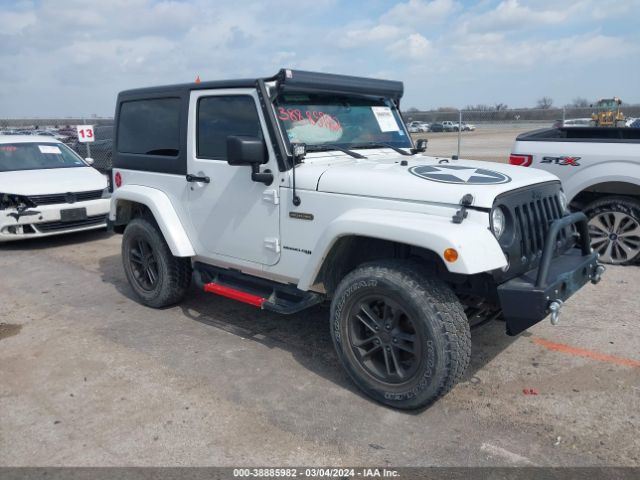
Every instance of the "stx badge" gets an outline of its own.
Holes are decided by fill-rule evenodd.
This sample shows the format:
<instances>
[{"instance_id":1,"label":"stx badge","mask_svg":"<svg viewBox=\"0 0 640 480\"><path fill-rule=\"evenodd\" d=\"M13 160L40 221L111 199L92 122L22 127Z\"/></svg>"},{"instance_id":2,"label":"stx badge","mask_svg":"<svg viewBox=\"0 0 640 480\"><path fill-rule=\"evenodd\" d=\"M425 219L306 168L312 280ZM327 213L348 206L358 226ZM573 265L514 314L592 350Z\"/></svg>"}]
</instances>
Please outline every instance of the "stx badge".
<instances>
[{"instance_id":1,"label":"stx badge","mask_svg":"<svg viewBox=\"0 0 640 480\"><path fill-rule=\"evenodd\" d=\"M582 157L573 157L563 156L561 157L543 157L541 163L555 164L562 166L581 166L578 162Z\"/></svg>"}]
</instances>

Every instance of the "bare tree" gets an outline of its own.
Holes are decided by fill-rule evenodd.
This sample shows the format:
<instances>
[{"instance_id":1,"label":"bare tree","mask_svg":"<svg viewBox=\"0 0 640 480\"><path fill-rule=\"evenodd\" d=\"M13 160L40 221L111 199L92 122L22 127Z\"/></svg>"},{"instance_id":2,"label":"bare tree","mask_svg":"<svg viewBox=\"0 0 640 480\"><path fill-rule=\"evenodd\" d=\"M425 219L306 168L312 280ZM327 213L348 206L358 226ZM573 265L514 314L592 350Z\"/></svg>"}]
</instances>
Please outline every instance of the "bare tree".
<instances>
[{"instance_id":1,"label":"bare tree","mask_svg":"<svg viewBox=\"0 0 640 480\"><path fill-rule=\"evenodd\" d=\"M503 103L496 103L494 106L495 110L499 111L508 109L508 105Z\"/></svg>"},{"instance_id":2,"label":"bare tree","mask_svg":"<svg viewBox=\"0 0 640 480\"><path fill-rule=\"evenodd\" d=\"M464 110L471 111L488 111L494 109L490 106L485 104L478 104L476 105L467 105L464 109Z\"/></svg>"},{"instance_id":3,"label":"bare tree","mask_svg":"<svg viewBox=\"0 0 640 480\"><path fill-rule=\"evenodd\" d=\"M415 107L411 107L406 110L407 113L413 113L421 111L417 108Z\"/></svg>"},{"instance_id":4,"label":"bare tree","mask_svg":"<svg viewBox=\"0 0 640 480\"><path fill-rule=\"evenodd\" d=\"M577 97L572 100L572 102L567 106L578 108L585 108L590 106L590 103L586 98L582 97Z\"/></svg>"},{"instance_id":5,"label":"bare tree","mask_svg":"<svg viewBox=\"0 0 640 480\"><path fill-rule=\"evenodd\" d=\"M548 109L552 107L553 103L553 102L552 98L545 96L543 96L537 100L537 105L536 103L537 108L542 109Z\"/></svg>"}]
</instances>

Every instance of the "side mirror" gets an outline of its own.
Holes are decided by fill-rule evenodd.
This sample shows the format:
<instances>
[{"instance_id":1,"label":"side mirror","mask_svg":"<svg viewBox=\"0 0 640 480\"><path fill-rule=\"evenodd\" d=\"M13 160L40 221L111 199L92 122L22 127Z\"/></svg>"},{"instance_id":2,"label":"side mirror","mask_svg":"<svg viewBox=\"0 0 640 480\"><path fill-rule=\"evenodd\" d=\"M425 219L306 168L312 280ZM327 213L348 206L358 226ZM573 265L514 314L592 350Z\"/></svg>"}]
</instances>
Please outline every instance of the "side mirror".
<instances>
[{"instance_id":1,"label":"side mirror","mask_svg":"<svg viewBox=\"0 0 640 480\"><path fill-rule=\"evenodd\" d=\"M270 171L260 172L259 166L267 162L268 158L267 149L264 140L256 137L242 136L227 136L227 161L229 165L236 166L251 166L251 179L255 182L263 183L268 186L273 182L274 176Z\"/></svg>"},{"instance_id":2,"label":"side mirror","mask_svg":"<svg viewBox=\"0 0 640 480\"><path fill-rule=\"evenodd\" d=\"M84 159L85 163L86 163L90 166L94 164L94 159L89 157L88 157Z\"/></svg>"},{"instance_id":3,"label":"side mirror","mask_svg":"<svg viewBox=\"0 0 640 480\"><path fill-rule=\"evenodd\" d=\"M227 157L229 165L236 166L243 166L260 165L266 163L268 159L265 141L257 137L239 136L227 136Z\"/></svg>"},{"instance_id":4,"label":"side mirror","mask_svg":"<svg viewBox=\"0 0 640 480\"><path fill-rule=\"evenodd\" d=\"M427 150L428 140L426 139L420 139L416 141L415 148L411 149L411 152L414 154L419 153L423 153Z\"/></svg>"}]
</instances>

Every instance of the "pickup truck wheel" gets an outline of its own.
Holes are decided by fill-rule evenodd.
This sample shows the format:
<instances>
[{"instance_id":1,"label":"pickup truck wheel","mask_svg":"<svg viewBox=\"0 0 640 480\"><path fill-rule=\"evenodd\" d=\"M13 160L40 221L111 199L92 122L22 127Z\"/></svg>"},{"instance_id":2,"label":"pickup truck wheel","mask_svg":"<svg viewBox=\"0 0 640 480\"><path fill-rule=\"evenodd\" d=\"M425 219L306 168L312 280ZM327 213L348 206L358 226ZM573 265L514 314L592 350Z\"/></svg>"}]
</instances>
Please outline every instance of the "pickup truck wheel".
<instances>
[{"instance_id":1,"label":"pickup truck wheel","mask_svg":"<svg viewBox=\"0 0 640 480\"><path fill-rule=\"evenodd\" d=\"M470 360L471 342L469 325L462 306L455 295L442 281L430 277L417 266L409 262L391 260L366 264L347 275L338 286L331 305L331 332L339 359L350 376L360 389L379 402L401 409L414 409L426 406L445 394L460 380Z\"/></svg>"},{"instance_id":2,"label":"pickup truck wheel","mask_svg":"<svg viewBox=\"0 0 640 480\"><path fill-rule=\"evenodd\" d=\"M155 223L144 218L135 218L125 228L122 241L122 256L125 273L131 286L142 302L150 307L159 308L175 304L183 298L190 283L192 274L191 262L189 258L174 257Z\"/></svg>"},{"instance_id":3,"label":"pickup truck wheel","mask_svg":"<svg viewBox=\"0 0 640 480\"><path fill-rule=\"evenodd\" d=\"M600 259L603 263L626 265L636 263L640 258L640 202L630 198L622 197L611 197L598 200L588 205L585 209L585 213L589 218L589 228L592 248L600 254Z\"/></svg>"}]
</instances>

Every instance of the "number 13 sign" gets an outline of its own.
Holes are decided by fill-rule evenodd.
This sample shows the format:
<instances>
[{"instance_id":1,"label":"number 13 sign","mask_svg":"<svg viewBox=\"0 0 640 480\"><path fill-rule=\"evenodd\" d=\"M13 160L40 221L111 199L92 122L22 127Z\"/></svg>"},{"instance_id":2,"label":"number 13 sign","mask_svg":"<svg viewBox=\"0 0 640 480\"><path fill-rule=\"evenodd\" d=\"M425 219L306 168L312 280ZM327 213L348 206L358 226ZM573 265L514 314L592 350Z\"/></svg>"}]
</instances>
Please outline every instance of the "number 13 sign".
<instances>
[{"instance_id":1,"label":"number 13 sign","mask_svg":"<svg viewBox=\"0 0 640 480\"><path fill-rule=\"evenodd\" d=\"M76 125L77 131L78 141L82 143L90 142L94 142L95 139L94 134L94 130L92 125Z\"/></svg>"}]
</instances>

